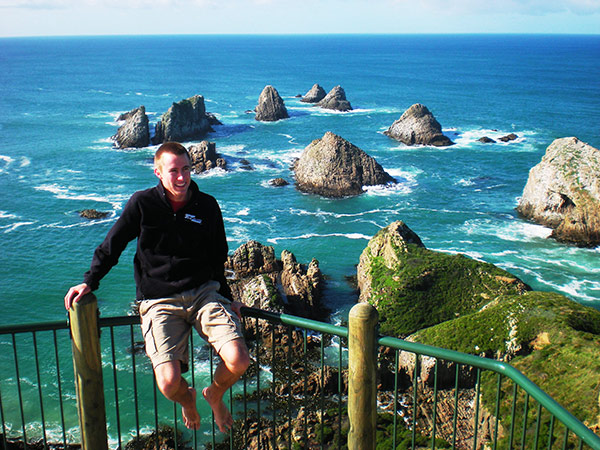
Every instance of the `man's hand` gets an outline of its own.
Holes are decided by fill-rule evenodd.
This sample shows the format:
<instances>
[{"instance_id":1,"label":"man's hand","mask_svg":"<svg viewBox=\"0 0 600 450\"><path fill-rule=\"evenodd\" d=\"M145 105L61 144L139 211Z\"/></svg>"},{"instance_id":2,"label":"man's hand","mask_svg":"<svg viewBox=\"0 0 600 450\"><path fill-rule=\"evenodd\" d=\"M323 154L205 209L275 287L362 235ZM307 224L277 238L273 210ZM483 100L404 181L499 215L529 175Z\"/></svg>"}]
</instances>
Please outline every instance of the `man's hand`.
<instances>
[{"instance_id":1,"label":"man's hand","mask_svg":"<svg viewBox=\"0 0 600 450\"><path fill-rule=\"evenodd\" d=\"M233 301L231 304L231 309L237 314L241 321L242 317L241 312L241 307L247 306L244 303L236 301Z\"/></svg>"},{"instance_id":2,"label":"man's hand","mask_svg":"<svg viewBox=\"0 0 600 450\"><path fill-rule=\"evenodd\" d=\"M84 283L71 287L67 293L64 298L65 309L69 310L73 304L77 302L87 293L91 292L91 288L85 283Z\"/></svg>"}]
</instances>

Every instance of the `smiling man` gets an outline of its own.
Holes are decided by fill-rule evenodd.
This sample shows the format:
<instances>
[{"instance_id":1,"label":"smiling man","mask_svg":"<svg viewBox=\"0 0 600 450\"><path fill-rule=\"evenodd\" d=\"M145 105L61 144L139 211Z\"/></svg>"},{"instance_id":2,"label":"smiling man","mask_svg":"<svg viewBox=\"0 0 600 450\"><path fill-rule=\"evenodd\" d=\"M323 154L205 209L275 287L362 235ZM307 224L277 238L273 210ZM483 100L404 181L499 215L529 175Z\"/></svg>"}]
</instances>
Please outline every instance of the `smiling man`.
<instances>
[{"instance_id":1,"label":"smiling man","mask_svg":"<svg viewBox=\"0 0 600 450\"><path fill-rule=\"evenodd\" d=\"M166 142L160 146L154 157L155 175L161 180L156 187L135 193L127 203L120 217L95 251L90 269L84 276L84 282L70 288L63 301L67 310L85 294L98 288L100 281L118 261L119 257L130 241L137 238L137 248L134 260L134 274L146 351L152 362L158 386L166 398L181 404L183 421L186 427L197 430L201 424L196 405L196 392L181 375L188 370L189 353L188 342L192 327L215 349L223 361L217 366L211 385L203 389L203 396L212 408L218 428L224 433L233 425L233 419L222 399L224 394L241 376L249 366L249 354L242 335L238 304L234 302L224 274L224 266L228 250L223 221L219 205L213 197L200 191L190 175L191 165L187 149L177 142Z\"/></svg>"}]
</instances>

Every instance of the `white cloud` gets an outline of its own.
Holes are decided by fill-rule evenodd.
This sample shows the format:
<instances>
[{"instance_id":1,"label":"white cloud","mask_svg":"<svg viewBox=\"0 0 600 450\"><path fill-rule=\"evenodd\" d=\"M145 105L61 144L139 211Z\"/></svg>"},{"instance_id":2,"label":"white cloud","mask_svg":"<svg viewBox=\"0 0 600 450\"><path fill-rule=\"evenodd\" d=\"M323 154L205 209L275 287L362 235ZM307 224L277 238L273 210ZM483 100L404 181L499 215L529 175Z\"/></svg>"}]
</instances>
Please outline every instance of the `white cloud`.
<instances>
[{"instance_id":1,"label":"white cloud","mask_svg":"<svg viewBox=\"0 0 600 450\"><path fill-rule=\"evenodd\" d=\"M446 0L421 0L420 5L426 7L431 11L444 12L448 12L456 14L473 14L477 15L486 14L511 14L542 15L552 13L570 12L580 14L600 13L600 0L488 0L484 1L478 0L453 0L451 3ZM405 6L410 7L412 0L389 0L397 6Z\"/></svg>"}]
</instances>

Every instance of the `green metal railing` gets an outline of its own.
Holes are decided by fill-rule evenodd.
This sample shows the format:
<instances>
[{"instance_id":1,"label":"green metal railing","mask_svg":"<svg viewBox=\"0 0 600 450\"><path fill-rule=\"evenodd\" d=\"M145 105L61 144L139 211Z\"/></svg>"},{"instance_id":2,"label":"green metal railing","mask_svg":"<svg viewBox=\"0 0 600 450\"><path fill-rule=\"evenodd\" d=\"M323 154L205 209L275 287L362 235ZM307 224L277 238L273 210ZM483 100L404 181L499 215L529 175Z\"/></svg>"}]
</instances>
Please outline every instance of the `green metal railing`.
<instances>
[{"instance_id":1,"label":"green metal railing","mask_svg":"<svg viewBox=\"0 0 600 450\"><path fill-rule=\"evenodd\" d=\"M246 449L252 445L256 448L347 448L350 426L347 381L349 328L288 315L247 308L242 309L254 364L226 399L237 422L228 435L217 433L207 411L201 411L204 427L197 433L182 428L179 410L157 391L149 362L140 350L142 340L137 316L99 318L108 434L110 448L125 448L126 443L164 432L161 438L172 442L166 448ZM392 378L379 380L376 441L383 448L535 449L571 448L600 450L600 438L515 368L506 363L389 337L376 336L380 376L386 373ZM69 325L65 320L46 323L0 327L0 417L3 448L45 448L72 448L80 439L76 407ZM196 343L189 376L193 386L209 383L214 360L211 350ZM434 358L431 380L425 381L421 370L429 358ZM412 374L400 369L400 360L408 356L414 360ZM154 448L161 446L156 438Z\"/></svg>"}]
</instances>

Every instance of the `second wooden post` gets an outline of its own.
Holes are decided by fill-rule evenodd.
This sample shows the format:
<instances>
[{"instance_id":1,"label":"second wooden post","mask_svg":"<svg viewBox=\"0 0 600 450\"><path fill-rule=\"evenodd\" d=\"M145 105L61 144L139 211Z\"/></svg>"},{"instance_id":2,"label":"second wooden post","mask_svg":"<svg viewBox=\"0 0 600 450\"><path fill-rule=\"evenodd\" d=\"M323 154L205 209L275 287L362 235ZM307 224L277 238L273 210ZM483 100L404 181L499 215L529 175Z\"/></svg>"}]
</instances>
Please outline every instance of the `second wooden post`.
<instances>
[{"instance_id":1,"label":"second wooden post","mask_svg":"<svg viewBox=\"0 0 600 450\"><path fill-rule=\"evenodd\" d=\"M376 448L376 426L377 414L376 405L377 389L376 385L377 337L376 328L378 320L378 314L376 309L368 303L358 303L351 310L349 316L349 327L348 346L349 350L348 409L350 428L348 436L348 449L353 450L367 450Z\"/></svg>"}]
</instances>

